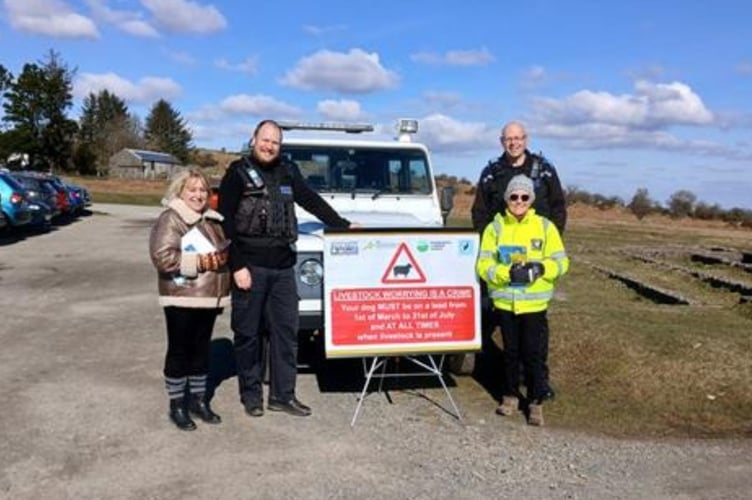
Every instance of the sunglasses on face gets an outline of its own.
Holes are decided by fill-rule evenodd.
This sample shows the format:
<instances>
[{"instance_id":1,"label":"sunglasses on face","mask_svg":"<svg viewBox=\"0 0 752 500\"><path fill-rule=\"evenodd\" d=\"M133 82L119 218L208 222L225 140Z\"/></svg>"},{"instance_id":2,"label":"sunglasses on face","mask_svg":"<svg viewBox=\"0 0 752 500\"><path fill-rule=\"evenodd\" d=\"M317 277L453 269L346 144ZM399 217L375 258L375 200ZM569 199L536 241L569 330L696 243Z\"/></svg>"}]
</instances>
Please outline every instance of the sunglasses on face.
<instances>
[{"instance_id":1,"label":"sunglasses on face","mask_svg":"<svg viewBox=\"0 0 752 500\"><path fill-rule=\"evenodd\" d=\"M530 195L524 194L520 195L516 194L511 194L509 197L510 201L511 201L515 202L519 200L520 201L525 202L529 201L530 197Z\"/></svg>"}]
</instances>

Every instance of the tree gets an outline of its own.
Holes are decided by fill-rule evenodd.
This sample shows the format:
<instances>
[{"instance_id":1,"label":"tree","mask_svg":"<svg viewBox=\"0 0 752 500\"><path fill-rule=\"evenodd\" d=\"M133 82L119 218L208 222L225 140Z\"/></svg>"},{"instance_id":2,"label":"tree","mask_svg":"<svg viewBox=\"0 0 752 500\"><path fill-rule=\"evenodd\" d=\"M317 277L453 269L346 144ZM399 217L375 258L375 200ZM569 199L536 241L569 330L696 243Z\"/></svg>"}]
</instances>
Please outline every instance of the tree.
<instances>
[{"instance_id":1,"label":"tree","mask_svg":"<svg viewBox=\"0 0 752 500\"><path fill-rule=\"evenodd\" d=\"M209 152L202 152L198 150L194 150L191 155L190 160L191 163L194 163L203 168L208 168L216 166L218 162L214 156Z\"/></svg>"},{"instance_id":2,"label":"tree","mask_svg":"<svg viewBox=\"0 0 752 500\"><path fill-rule=\"evenodd\" d=\"M74 71L69 69L62 61L58 53L50 51L45 62L25 64L16 81L11 83L5 94L6 100L3 104L5 112L3 120L12 126L16 144L23 149L14 152L28 154L32 168L43 169L69 169L72 165L71 158L73 139L78 124L66 116L66 110L72 106L72 79Z\"/></svg>"},{"instance_id":3,"label":"tree","mask_svg":"<svg viewBox=\"0 0 752 500\"><path fill-rule=\"evenodd\" d=\"M654 201L650 198L648 190L645 188L639 188L636 192L628 206L631 212L640 220L653 211L655 205Z\"/></svg>"},{"instance_id":4,"label":"tree","mask_svg":"<svg viewBox=\"0 0 752 500\"><path fill-rule=\"evenodd\" d=\"M3 96L5 91L11 84L13 80L13 75L0 63L0 103L2 103Z\"/></svg>"},{"instance_id":5,"label":"tree","mask_svg":"<svg viewBox=\"0 0 752 500\"><path fill-rule=\"evenodd\" d=\"M717 203L712 205L708 204L704 202L698 202L694 209L694 216L699 219L708 220L718 220L722 218L723 210Z\"/></svg>"},{"instance_id":6,"label":"tree","mask_svg":"<svg viewBox=\"0 0 752 500\"><path fill-rule=\"evenodd\" d=\"M77 164L81 173L95 173L104 174L108 171L109 159L112 155L124 148L142 148L144 144L137 117L130 114L124 100L106 90L102 90L97 94L91 93L84 99L80 121L79 138L76 155L78 159Z\"/></svg>"},{"instance_id":7,"label":"tree","mask_svg":"<svg viewBox=\"0 0 752 500\"><path fill-rule=\"evenodd\" d=\"M169 153L173 155L184 163L188 161L191 147L192 135L185 122L180 115L167 101L160 99L152 108L146 119L145 130L145 136L147 147L154 150Z\"/></svg>"},{"instance_id":8,"label":"tree","mask_svg":"<svg viewBox=\"0 0 752 500\"><path fill-rule=\"evenodd\" d=\"M675 218L687 217L693 215L694 208L697 198L695 194L686 190L679 190L672 194L668 201L668 207L670 215Z\"/></svg>"}]
</instances>

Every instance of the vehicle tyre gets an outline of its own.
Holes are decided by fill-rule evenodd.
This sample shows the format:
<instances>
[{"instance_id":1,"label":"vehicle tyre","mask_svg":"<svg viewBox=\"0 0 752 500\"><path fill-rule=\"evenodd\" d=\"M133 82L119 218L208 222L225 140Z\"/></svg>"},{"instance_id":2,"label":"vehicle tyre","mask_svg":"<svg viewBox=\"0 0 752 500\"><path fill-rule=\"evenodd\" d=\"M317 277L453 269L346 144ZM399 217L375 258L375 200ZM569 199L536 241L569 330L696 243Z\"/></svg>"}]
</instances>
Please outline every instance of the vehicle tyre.
<instances>
[{"instance_id":1,"label":"vehicle tyre","mask_svg":"<svg viewBox=\"0 0 752 500\"><path fill-rule=\"evenodd\" d=\"M453 354L448 357L448 367L450 372L455 375L464 376L473 374L476 362L476 353L459 353L457 354Z\"/></svg>"}]
</instances>

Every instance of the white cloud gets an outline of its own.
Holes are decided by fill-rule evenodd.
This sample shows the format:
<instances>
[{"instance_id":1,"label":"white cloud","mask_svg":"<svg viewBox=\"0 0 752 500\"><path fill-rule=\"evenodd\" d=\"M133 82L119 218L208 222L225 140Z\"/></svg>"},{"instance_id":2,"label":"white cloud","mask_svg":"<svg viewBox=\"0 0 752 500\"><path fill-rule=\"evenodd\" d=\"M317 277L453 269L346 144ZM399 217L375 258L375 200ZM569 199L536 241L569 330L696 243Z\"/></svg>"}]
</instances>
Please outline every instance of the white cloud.
<instances>
[{"instance_id":1,"label":"white cloud","mask_svg":"<svg viewBox=\"0 0 752 500\"><path fill-rule=\"evenodd\" d=\"M96 18L113 25L123 32L136 36L153 38L160 36L155 28L142 18L142 13L133 11L115 10L108 7L103 0L86 0L93 14Z\"/></svg>"},{"instance_id":2,"label":"white cloud","mask_svg":"<svg viewBox=\"0 0 752 500\"><path fill-rule=\"evenodd\" d=\"M180 86L170 78L154 77L145 77L134 83L114 73L97 74L83 73L75 80L73 94L78 97L83 97L91 93L97 93L102 90L106 90L129 102L136 103L150 103L161 98L169 100L179 96L181 92Z\"/></svg>"},{"instance_id":3,"label":"white cloud","mask_svg":"<svg viewBox=\"0 0 752 500\"><path fill-rule=\"evenodd\" d=\"M94 39L99 37L99 33L95 24L91 19L75 12L62 0L5 0L5 4L8 14L10 24L15 28L26 32L62 38L90 38Z\"/></svg>"},{"instance_id":4,"label":"white cloud","mask_svg":"<svg viewBox=\"0 0 752 500\"><path fill-rule=\"evenodd\" d=\"M178 63L183 65L190 66L195 65L197 61L190 53L183 51L170 50L163 48L161 52L174 61Z\"/></svg>"},{"instance_id":5,"label":"white cloud","mask_svg":"<svg viewBox=\"0 0 752 500\"><path fill-rule=\"evenodd\" d=\"M329 26L311 25L303 25L303 31L308 34L314 36L322 36L329 33L346 30L346 25L333 25Z\"/></svg>"},{"instance_id":6,"label":"white cloud","mask_svg":"<svg viewBox=\"0 0 752 500\"><path fill-rule=\"evenodd\" d=\"M738 74L745 75L752 75L752 62L748 61L741 61L743 62L739 62L736 66L735 69Z\"/></svg>"},{"instance_id":7,"label":"white cloud","mask_svg":"<svg viewBox=\"0 0 752 500\"><path fill-rule=\"evenodd\" d=\"M142 5L150 11L159 25L164 27L170 31L180 33L196 33L205 34L223 30L227 25L227 21L220 11L212 5L204 5L188 0L141 0Z\"/></svg>"},{"instance_id":8,"label":"white cloud","mask_svg":"<svg viewBox=\"0 0 752 500\"><path fill-rule=\"evenodd\" d=\"M231 63L223 58L215 60L215 66L221 69L249 74L250 75L256 74L258 67L258 56L250 56L238 63Z\"/></svg>"},{"instance_id":9,"label":"white cloud","mask_svg":"<svg viewBox=\"0 0 752 500\"><path fill-rule=\"evenodd\" d=\"M381 64L377 53L369 53L357 48L345 53L322 50L300 60L297 64L282 80L283 84L296 88L307 90L327 90L345 93L364 94L393 87L398 84L399 79L395 72L385 69Z\"/></svg>"},{"instance_id":10,"label":"white cloud","mask_svg":"<svg viewBox=\"0 0 752 500\"><path fill-rule=\"evenodd\" d=\"M556 139L572 148L583 149L632 148L723 156L727 158L740 158L740 152L721 144L705 140L687 139L674 135L668 129L675 126L694 126L717 125L720 119L706 108L701 99L688 85L678 82L659 84L641 80L635 82L635 94L614 95L610 93L583 90L562 99L539 99L534 102L533 126L535 135Z\"/></svg>"},{"instance_id":11,"label":"white cloud","mask_svg":"<svg viewBox=\"0 0 752 500\"><path fill-rule=\"evenodd\" d=\"M464 50L454 50L448 51L443 54L439 54L431 52L420 52L411 55L411 59L416 62L427 64L440 65L465 66L477 66L489 64L495 60L494 56L486 47L480 49Z\"/></svg>"},{"instance_id":12,"label":"white cloud","mask_svg":"<svg viewBox=\"0 0 752 500\"><path fill-rule=\"evenodd\" d=\"M357 120L363 117L360 105L357 101L344 99L342 100L328 100L320 101L317 106L317 110L324 118L329 120L346 121Z\"/></svg>"},{"instance_id":13,"label":"white cloud","mask_svg":"<svg viewBox=\"0 0 752 500\"><path fill-rule=\"evenodd\" d=\"M704 105L701 99L688 85L678 82L667 84L655 84L643 80L635 83L635 94L616 95L606 92L597 92L589 90L582 90L563 99L541 98L535 100L534 105L539 121L567 125L584 124L588 123L609 126L622 126L643 129L655 129L675 125L705 125L713 122L714 116Z\"/></svg>"},{"instance_id":14,"label":"white cloud","mask_svg":"<svg viewBox=\"0 0 752 500\"><path fill-rule=\"evenodd\" d=\"M522 73L522 85L528 87L539 85L545 82L548 76L548 75L544 67L536 65L524 69Z\"/></svg>"},{"instance_id":15,"label":"white cloud","mask_svg":"<svg viewBox=\"0 0 752 500\"><path fill-rule=\"evenodd\" d=\"M289 117L298 117L302 112L297 108L293 106L265 95L254 95L240 94L227 97L220 104L220 109L224 112L230 114L246 114L255 116Z\"/></svg>"},{"instance_id":16,"label":"white cloud","mask_svg":"<svg viewBox=\"0 0 752 500\"><path fill-rule=\"evenodd\" d=\"M420 141L426 143L432 150L458 152L475 151L479 149L487 149L489 145L498 144L498 131L496 126L491 127L484 123L474 122L462 122L442 114L432 114L419 120L419 126L418 137Z\"/></svg>"}]
</instances>

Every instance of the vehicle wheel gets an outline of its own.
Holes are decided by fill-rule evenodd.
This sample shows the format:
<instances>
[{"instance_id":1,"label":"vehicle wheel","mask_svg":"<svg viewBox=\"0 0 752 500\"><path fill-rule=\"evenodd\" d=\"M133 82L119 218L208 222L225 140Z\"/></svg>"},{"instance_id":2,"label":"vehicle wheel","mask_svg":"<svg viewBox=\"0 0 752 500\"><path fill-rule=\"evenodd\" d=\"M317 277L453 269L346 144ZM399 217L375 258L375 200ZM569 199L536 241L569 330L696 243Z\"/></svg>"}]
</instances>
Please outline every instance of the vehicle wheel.
<instances>
[{"instance_id":1,"label":"vehicle wheel","mask_svg":"<svg viewBox=\"0 0 752 500\"><path fill-rule=\"evenodd\" d=\"M448 368L451 373L461 376L470 375L474 372L476 360L476 353L460 353L458 354L453 354L448 357Z\"/></svg>"},{"instance_id":2,"label":"vehicle wheel","mask_svg":"<svg viewBox=\"0 0 752 500\"><path fill-rule=\"evenodd\" d=\"M300 330L298 336L299 340L298 363L298 367L307 367L315 370L325 359L324 350L324 343L323 334L318 330Z\"/></svg>"}]
</instances>

